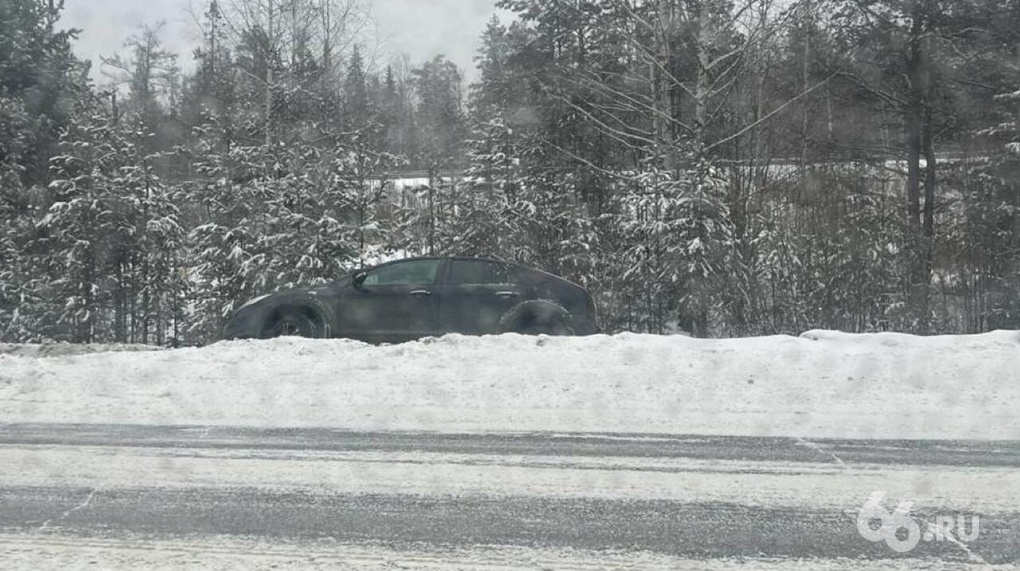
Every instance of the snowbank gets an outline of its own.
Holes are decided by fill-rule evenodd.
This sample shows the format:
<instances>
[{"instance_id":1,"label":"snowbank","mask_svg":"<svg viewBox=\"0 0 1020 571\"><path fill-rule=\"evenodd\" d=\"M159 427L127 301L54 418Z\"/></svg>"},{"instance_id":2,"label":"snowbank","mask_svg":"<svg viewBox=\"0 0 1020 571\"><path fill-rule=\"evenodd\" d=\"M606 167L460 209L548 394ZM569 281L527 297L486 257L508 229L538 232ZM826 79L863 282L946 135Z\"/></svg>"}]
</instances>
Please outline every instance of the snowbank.
<instances>
[{"instance_id":1,"label":"snowbank","mask_svg":"<svg viewBox=\"0 0 1020 571\"><path fill-rule=\"evenodd\" d=\"M896 334L852 335L814 330L799 337L710 340L628 334L579 338L450 336L401 345L377 347L347 340L317 341L298 339L223 342L206 348L151 352L114 352L43 359L0 354L0 419L8 423L55 422L324 427L352 430L567 432L759 435L824 438L1020 439L1020 332L1000 332L971 336L918 337Z\"/></svg>"},{"instance_id":2,"label":"snowbank","mask_svg":"<svg viewBox=\"0 0 1020 571\"><path fill-rule=\"evenodd\" d=\"M134 344L82 344L60 343L38 344L18 344L0 343L0 354L30 357L48 357L78 355L106 352L152 351L160 350L160 348L151 346Z\"/></svg>"}]
</instances>

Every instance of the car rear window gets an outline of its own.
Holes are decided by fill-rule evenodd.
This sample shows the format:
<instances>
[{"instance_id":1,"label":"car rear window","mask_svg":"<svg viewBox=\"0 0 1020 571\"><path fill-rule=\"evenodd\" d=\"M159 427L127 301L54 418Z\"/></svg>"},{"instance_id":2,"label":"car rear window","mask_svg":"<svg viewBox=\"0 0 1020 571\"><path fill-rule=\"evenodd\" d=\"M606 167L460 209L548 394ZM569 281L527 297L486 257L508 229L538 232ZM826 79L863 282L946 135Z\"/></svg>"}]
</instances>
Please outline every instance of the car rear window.
<instances>
[{"instance_id":1,"label":"car rear window","mask_svg":"<svg viewBox=\"0 0 1020 571\"><path fill-rule=\"evenodd\" d=\"M451 265L449 281L450 285L504 284L509 282L508 272L503 264L492 262L464 260L454 260Z\"/></svg>"}]
</instances>

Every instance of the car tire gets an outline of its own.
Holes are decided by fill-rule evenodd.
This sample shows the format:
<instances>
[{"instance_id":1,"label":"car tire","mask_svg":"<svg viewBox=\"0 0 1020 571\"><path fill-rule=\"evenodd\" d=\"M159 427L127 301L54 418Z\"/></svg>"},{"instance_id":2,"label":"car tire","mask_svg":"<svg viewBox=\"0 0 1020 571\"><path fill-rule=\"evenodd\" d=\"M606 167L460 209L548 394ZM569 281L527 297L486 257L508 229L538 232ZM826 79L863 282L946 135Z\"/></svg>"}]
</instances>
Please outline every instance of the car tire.
<instances>
[{"instance_id":1,"label":"car tire","mask_svg":"<svg viewBox=\"0 0 1020 571\"><path fill-rule=\"evenodd\" d=\"M525 320L516 327L512 329L513 332L525 335L573 336L575 332L568 319L563 316L556 315L542 319L535 317Z\"/></svg>"},{"instance_id":2,"label":"car tire","mask_svg":"<svg viewBox=\"0 0 1020 571\"><path fill-rule=\"evenodd\" d=\"M294 309L285 309L269 320L263 329L262 338L266 339L291 336L310 338L323 338L323 329L319 321L311 312Z\"/></svg>"}]
</instances>

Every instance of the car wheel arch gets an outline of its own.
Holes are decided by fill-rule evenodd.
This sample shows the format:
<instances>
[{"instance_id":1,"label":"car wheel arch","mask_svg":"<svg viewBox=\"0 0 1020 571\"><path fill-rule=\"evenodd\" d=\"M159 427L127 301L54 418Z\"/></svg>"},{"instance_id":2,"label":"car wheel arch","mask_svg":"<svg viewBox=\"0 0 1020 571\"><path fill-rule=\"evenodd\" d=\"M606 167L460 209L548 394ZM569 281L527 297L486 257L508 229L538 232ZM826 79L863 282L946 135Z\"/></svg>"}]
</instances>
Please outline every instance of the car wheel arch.
<instances>
[{"instance_id":1,"label":"car wheel arch","mask_svg":"<svg viewBox=\"0 0 1020 571\"><path fill-rule=\"evenodd\" d=\"M552 300L541 299L524 301L518 304L506 312L499 321L499 333L505 333L519 331L526 323L550 323L556 320L562 320L568 323L572 323L572 316L563 306Z\"/></svg>"},{"instance_id":2,"label":"car wheel arch","mask_svg":"<svg viewBox=\"0 0 1020 571\"><path fill-rule=\"evenodd\" d=\"M320 337L327 338L331 337L332 325L330 315L327 309L321 301L308 298L298 298L281 300L265 312L261 327L263 331L271 327L279 320L291 313L302 315L317 323L320 329Z\"/></svg>"}]
</instances>

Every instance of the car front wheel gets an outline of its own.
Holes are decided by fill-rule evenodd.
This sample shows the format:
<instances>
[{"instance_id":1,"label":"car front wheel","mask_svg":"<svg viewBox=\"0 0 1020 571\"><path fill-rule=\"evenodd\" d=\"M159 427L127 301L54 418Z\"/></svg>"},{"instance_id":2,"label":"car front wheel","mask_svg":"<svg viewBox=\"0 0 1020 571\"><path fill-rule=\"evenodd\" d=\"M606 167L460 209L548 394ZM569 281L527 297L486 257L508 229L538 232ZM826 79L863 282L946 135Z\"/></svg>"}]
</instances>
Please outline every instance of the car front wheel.
<instances>
[{"instance_id":1,"label":"car front wheel","mask_svg":"<svg viewBox=\"0 0 1020 571\"><path fill-rule=\"evenodd\" d=\"M292 336L310 338L321 338L323 329L318 321L309 313L293 309L287 309L271 318L263 329L262 338L271 338Z\"/></svg>"}]
</instances>

